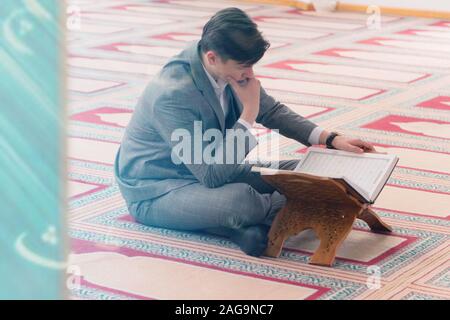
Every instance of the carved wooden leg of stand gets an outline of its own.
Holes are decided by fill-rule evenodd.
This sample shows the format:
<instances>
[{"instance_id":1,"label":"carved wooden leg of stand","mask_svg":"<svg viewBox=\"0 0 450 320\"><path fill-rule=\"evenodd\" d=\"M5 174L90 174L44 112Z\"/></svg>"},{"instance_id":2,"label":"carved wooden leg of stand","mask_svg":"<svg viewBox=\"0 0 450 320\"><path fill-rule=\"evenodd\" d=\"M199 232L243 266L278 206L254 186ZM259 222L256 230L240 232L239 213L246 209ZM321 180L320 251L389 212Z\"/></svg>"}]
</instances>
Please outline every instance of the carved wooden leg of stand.
<instances>
[{"instance_id":1,"label":"carved wooden leg of stand","mask_svg":"<svg viewBox=\"0 0 450 320\"><path fill-rule=\"evenodd\" d=\"M269 234L269 242L266 250L264 254L265 255L271 257L279 257L281 253L284 242L286 238L282 235L281 234L275 235L277 236Z\"/></svg>"},{"instance_id":2,"label":"carved wooden leg of stand","mask_svg":"<svg viewBox=\"0 0 450 320\"><path fill-rule=\"evenodd\" d=\"M381 220L381 219L372 209L368 208L367 207L358 217L358 218L364 221L369 225L370 229L374 232L381 233L385 233L392 232L392 228L387 224Z\"/></svg>"},{"instance_id":3,"label":"carved wooden leg of stand","mask_svg":"<svg viewBox=\"0 0 450 320\"><path fill-rule=\"evenodd\" d=\"M334 261L337 249L347 236L352 229L352 226L358 213L357 209L352 212L342 212L337 214L338 219L330 219L330 221L322 221L313 228L317 236L320 240L320 245L311 258L309 263L312 264L324 266L331 266Z\"/></svg>"},{"instance_id":4,"label":"carved wooden leg of stand","mask_svg":"<svg viewBox=\"0 0 450 320\"><path fill-rule=\"evenodd\" d=\"M277 215L273 222L270 230L268 236L268 245L264 255L274 257L279 257L285 240L287 237L288 227L289 215L289 211L285 206Z\"/></svg>"}]
</instances>

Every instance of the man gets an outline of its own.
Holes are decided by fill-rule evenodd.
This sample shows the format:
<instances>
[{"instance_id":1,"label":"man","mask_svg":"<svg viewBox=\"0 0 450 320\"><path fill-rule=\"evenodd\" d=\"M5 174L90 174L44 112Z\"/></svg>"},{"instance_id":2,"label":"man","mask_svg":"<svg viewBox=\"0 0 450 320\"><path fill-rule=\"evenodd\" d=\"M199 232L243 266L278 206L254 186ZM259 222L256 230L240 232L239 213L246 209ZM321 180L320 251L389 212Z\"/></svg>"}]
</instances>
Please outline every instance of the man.
<instances>
[{"instance_id":1,"label":"man","mask_svg":"<svg viewBox=\"0 0 450 320\"><path fill-rule=\"evenodd\" d=\"M228 237L238 245L244 253L254 256L260 256L266 248L268 231L275 216L285 203L286 198L262 180L258 173L251 172L252 164L242 162L245 157L258 143L249 130L256 121L308 146L328 143L328 147L355 152L374 151L373 145L363 141L329 133L291 110L266 93L254 75L253 65L260 60L269 46L248 16L238 8L227 8L216 13L204 26L201 39L170 60L147 87L137 105L132 118L125 132L115 163L115 172L118 183L131 215L139 222L151 226L183 230L199 230ZM200 141L188 141L187 148L180 150L180 137L193 138L200 133L202 137ZM280 161L280 169L294 169L298 161Z\"/></svg>"}]
</instances>

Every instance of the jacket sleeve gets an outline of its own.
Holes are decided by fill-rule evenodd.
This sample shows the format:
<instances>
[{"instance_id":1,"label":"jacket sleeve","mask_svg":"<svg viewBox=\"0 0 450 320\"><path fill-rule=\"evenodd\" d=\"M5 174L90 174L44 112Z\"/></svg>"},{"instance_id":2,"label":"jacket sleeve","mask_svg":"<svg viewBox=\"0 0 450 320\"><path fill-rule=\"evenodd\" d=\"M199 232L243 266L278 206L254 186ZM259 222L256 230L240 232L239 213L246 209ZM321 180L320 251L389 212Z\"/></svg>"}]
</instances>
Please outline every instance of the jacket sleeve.
<instances>
[{"instance_id":1,"label":"jacket sleeve","mask_svg":"<svg viewBox=\"0 0 450 320\"><path fill-rule=\"evenodd\" d=\"M279 133L289 138L294 139L307 146L311 145L308 140L311 133L317 125L293 111L285 105L275 100L272 96L268 95L261 86L260 101L260 111L256 121L271 129L275 129L279 130Z\"/></svg>"},{"instance_id":2,"label":"jacket sleeve","mask_svg":"<svg viewBox=\"0 0 450 320\"><path fill-rule=\"evenodd\" d=\"M216 188L234 180L239 175L248 173L253 165L242 163L246 156L257 144L255 137L251 134L245 126L237 122L225 135L218 129L210 129L204 128L197 106L191 104L192 98L183 97L183 93L177 94L173 93L170 97L162 95L154 104L152 117L155 128L163 139L170 147L172 161L176 164L184 164L197 179L202 184L209 188Z\"/></svg>"}]
</instances>

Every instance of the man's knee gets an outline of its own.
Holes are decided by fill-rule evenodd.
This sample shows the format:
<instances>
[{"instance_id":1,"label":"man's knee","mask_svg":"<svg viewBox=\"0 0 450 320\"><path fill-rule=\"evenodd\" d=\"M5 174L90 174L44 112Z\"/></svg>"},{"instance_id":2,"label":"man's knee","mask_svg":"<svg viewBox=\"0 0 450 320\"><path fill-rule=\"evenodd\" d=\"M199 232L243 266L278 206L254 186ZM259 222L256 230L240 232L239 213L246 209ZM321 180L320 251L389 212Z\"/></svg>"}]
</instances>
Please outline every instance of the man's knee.
<instances>
[{"instance_id":1,"label":"man's knee","mask_svg":"<svg viewBox=\"0 0 450 320\"><path fill-rule=\"evenodd\" d=\"M230 200L229 208L223 218L225 220L223 223L224 227L238 228L262 223L270 208L270 194L261 194L250 185L245 183L236 183L231 186L233 190Z\"/></svg>"}]
</instances>

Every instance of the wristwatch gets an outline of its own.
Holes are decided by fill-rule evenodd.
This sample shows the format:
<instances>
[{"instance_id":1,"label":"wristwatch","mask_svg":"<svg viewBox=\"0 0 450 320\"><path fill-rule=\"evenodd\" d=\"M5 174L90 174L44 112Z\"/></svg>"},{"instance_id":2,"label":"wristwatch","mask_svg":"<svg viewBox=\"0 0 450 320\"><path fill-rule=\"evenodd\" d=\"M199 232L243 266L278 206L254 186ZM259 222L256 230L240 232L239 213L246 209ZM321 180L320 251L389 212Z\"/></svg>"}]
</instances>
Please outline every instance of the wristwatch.
<instances>
[{"instance_id":1,"label":"wristwatch","mask_svg":"<svg viewBox=\"0 0 450 320\"><path fill-rule=\"evenodd\" d=\"M335 132L331 132L327 138L325 143L327 148L330 149L335 149L335 148L332 144L333 141L335 137L340 135L339 133Z\"/></svg>"}]
</instances>

